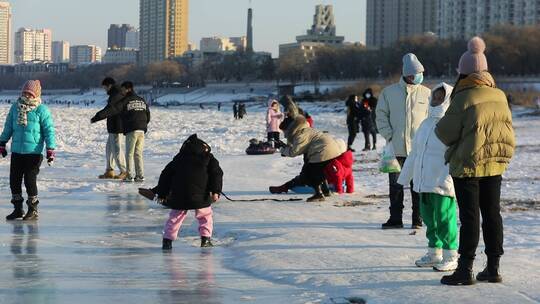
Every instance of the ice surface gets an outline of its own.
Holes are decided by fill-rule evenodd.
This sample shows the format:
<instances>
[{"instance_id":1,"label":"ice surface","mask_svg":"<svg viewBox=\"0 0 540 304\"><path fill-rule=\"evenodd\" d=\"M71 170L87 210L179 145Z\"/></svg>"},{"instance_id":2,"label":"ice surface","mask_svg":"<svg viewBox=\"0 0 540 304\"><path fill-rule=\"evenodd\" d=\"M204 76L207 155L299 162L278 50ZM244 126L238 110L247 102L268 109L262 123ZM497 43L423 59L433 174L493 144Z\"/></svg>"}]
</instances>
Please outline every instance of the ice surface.
<instances>
[{"instance_id":1,"label":"ice surface","mask_svg":"<svg viewBox=\"0 0 540 304\"><path fill-rule=\"evenodd\" d=\"M161 252L161 230L168 212L136 195L137 185L98 180L96 176L104 172L105 122L90 125L89 120L98 108L86 108L51 106L57 127L58 151L54 167L43 166L39 178L40 200L40 219L35 225L18 222L0 224L0 303L347 303L346 297L364 298L369 303L535 303L540 302L540 207L540 141L538 134L540 118L516 118L517 154L505 176L502 195L505 225L505 254L502 260L503 283L450 288L439 284L440 273L414 267L413 261L425 252L424 229L412 235L409 229L386 231L378 229L388 216L387 177L377 172L377 156L376 152L356 153L355 176L358 192L352 195L335 196L323 203L309 204L305 202L229 202L223 199L215 205L215 240L218 246L211 249L200 249L196 222L189 216L172 251L167 254ZM145 150L147 187L155 185L160 171L178 150L183 140L193 133L208 141L225 171L225 192L234 198L268 198L267 187L284 182L299 172L303 160L282 158L278 155L246 156L244 151L250 138L265 137L263 107L251 109L244 121L234 121L229 108L222 112L179 108L173 109L153 109ZM346 139L344 114L338 105L309 104L303 106L314 116L316 127ZM1 212L2 216L9 214L9 159L0 159ZM475 270L481 270L485 261L480 244ZM9 106L0 105L0 123L4 121ZM407 202L404 220L409 224L411 204ZM283 195L276 198L305 197L297 195ZM380 138L379 150L385 142ZM361 148L361 138L355 146Z\"/></svg>"}]
</instances>

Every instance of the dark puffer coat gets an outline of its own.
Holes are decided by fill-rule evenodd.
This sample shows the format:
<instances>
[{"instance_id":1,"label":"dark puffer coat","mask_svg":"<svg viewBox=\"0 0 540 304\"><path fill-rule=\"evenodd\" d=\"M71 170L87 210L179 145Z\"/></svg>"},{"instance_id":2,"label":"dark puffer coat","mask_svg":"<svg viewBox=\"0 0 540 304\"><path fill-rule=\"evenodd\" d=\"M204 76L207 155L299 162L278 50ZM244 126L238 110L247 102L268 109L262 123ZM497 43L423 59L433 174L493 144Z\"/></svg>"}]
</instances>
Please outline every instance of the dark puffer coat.
<instances>
[{"instance_id":1,"label":"dark puffer coat","mask_svg":"<svg viewBox=\"0 0 540 304\"><path fill-rule=\"evenodd\" d=\"M206 208L212 205L211 193L221 193L222 187L223 172L219 165L219 163L210 152L211 150L207 143L201 140L194 134L189 137L184 143L180 151L161 173L158 184L152 191L157 194L159 198L167 198L166 206L172 209L179 210L190 210Z\"/></svg>"},{"instance_id":2,"label":"dark puffer coat","mask_svg":"<svg viewBox=\"0 0 540 304\"><path fill-rule=\"evenodd\" d=\"M124 132L123 123L121 115L114 115L107 118L107 129L108 133L115 134L120 134ZM120 87L115 85L106 93L110 96L107 101L107 105L104 109L108 108L113 107L118 103L122 101L124 97L124 95Z\"/></svg>"}]
</instances>

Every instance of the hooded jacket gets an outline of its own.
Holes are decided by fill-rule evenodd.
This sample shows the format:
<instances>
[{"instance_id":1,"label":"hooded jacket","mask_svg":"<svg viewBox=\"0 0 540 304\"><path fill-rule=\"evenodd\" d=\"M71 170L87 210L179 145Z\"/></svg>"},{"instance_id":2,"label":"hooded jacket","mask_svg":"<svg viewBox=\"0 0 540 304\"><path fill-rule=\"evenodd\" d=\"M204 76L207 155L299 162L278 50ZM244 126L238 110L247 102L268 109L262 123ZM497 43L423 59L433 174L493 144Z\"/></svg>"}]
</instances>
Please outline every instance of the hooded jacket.
<instances>
[{"instance_id":1,"label":"hooded jacket","mask_svg":"<svg viewBox=\"0 0 540 304\"><path fill-rule=\"evenodd\" d=\"M471 74L459 81L452 95L451 104L445 115L439 122L435 130L438 137L445 145L449 146L445 156L446 161L450 166L450 174L454 177L462 178L467 177L484 177L501 175L506 169L513 155L515 146L515 138L511 113L509 109L505 93L496 88L494 79L489 72L480 72Z\"/></svg>"},{"instance_id":2,"label":"hooded jacket","mask_svg":"<svg viewBox=\"0 0 540 304\"><path fill-rule=\"evenodd\" d=\"M280 124L282 120L284 115L279 109L279 104L278 102L274 100L270 100L268 105L268 109L266 118L267 132L280 132L279 125ZM272 108L272 103L277 103L278 105L278 109L277 111Z\"/></svg>"},{"instance_id":3,"label":"hooded jacket","mask_svg":"<svg viewBox=\"0 0 540 304\"><path fill-rule=\"evenodd\" d=\"M24 126L17 123L18 111L18 104L14 103L11 107L5 122L3 131L0 137L0 144L5 144L12 138L11 150L15 153L22 154L42 154L46 144L47 149L56 149L55 132L54 124L51 113L46 105L42 104L27 113L27 125Z\"/></svg>"},{"instance_id":4,"label":"hooded jacket","mask_svg":"<svg viewBox=\"0 0 540 304\"><path fill-rule=\"evenodd\" d=\"M208 144L201 140L194 134L187 139L182 146L179 152L161 173L158 184L153 190L161 198L167 198L166 206L172 209L179 210L190 210L206 208L212 205L210 193L222 193L222 186L223 172L219 165L219 163L214 157Z\"/></svg>"},{"instance_id":5,"label":"hooded jacket","mask_svg":"<svg viewBox=\"0 0 540 304\"><path fill-rule=\"evenodd\" d=\"M301 155L306 154L308 163L318 163L333 159L339 156L346 151L346 144L340 139L335 139L328 134L322 132L310 127L306 120L303 116L299 115L285 128L285 136L287 139L288 145L281 149L281 155L288 157L295 157Z\"/></svg>"},{"instance_id":6,"label":"hooded jacket","mask_svg":"<svg viewBox=\"0 0 540 304\"><path fill-rule=\"evenodd\" d=\"M337 193L342 194L344 191L343 186L343 182L345 181L347 193L354 193L354 180L352 167L354 162L354 157L352 152L349 150L342 154L337 158L331 161L324 169L324 173L328 183L334 185Z\"/></svg>"},{"instance_id":7,"label":"hooded jacket","mask_svg":"<svg viewBox=\"0 0 540 304\"><path fill-rule=\"evenodd\" d=\"M122 125L123 129L121 133L127 134L134 131L142 131L147 132L147 126L150 121L150 112L145 100L141 97L132 92L128 92L122 100L104 108L96 114L94 118L96 121L117 116L122 120Z\"/></svg>"},{"instance_id":8,"label":"hooded jacket","mask_svg":"<svg viewBox=\"0 0 540 304\"><path fill-rule=\"evenodd\" d=\"M383 89L379 97L376 113L376 126L379 132L387 141L393 144L395 155L399 157L407 157L412 147L412 141L417 130L421 123L427 116L429 103L430 89L422 85L412 85L408 84L401 78L399 82Z\"/></svg>"},{"instance_id":9,"label":"hooded jacket","mask_svg":"<svg viewBox=\"0 0 540 304\"><path fill-rule=\"evenodd\" d=\"M398 183L404 185L409 185L412 178L413 181L414 191L418 193L435 193L444 196L455 197L455 193L452 179L449 173L449 168L445 161L444 157L447 147L438 138L435 133L436 125L443 116L450 105L450 97L453 87L445 83L441 83L434 88L432 92L441 87L445 89L446 94L444 102L440 105L435 107L430 106L428 117L422 123L418 129L415 136L412 149L403 167L399 176Z\"/></svg>"},{"instance_id":10,"label":"hooded jacket","mask_svg":"<svg viewBox=\"0 0 540 304\"><path fill-rule=\"evenodd\" d=\"M97 113L94 117L104 117L98 120L104 119L105 117L102 113L111 109L109 108L114 107L123 100L124 96L121 89L118 85L113 85L107 93L109 97L107 101L107 105L102 110ZM108 133L115 134L119 134L124 133L122 117L118 114L115 115L109 116L107 118L107 129Z\"/></svg>"}]
</instances>

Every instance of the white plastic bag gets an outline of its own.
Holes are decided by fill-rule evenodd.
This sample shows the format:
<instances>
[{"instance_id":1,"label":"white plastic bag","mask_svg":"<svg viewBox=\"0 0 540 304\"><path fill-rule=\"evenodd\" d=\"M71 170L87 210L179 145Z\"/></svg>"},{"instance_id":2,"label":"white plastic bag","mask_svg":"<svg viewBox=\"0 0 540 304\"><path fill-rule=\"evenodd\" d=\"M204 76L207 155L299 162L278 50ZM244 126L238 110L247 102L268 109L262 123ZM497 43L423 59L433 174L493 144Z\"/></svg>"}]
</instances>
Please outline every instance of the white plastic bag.
<instances>
[{"instance_id":1,"label":"white plastic bag","mask_svg":"<svg viewBox=\"0 0 540 304\"><path fill-rule=\"evenodd\" d=\"M398 173L401 171L401 167L397 159L396 159L392 143L388 142L385 147L381 156L381 158L379 164L379 171L383 173Z\"/></svg>"}]
</instances>

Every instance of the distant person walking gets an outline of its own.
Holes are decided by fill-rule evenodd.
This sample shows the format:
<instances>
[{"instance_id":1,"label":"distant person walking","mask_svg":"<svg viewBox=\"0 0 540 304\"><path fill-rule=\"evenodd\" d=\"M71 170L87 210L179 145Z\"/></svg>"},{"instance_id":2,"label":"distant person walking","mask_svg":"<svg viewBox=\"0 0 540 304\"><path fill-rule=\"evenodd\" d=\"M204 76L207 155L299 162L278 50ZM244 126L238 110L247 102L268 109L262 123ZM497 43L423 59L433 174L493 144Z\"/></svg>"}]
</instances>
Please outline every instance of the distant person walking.
<instances>
[{"instance_id":1,"label":"distant person walking","mask_svg":"<svg viewBox=\"0 0 540 304\"><path fill-rule=\"evenodd\" d=\"M417 129L427 116L429 104L428 100L431 93L430 89L422 85L424 68L422 64L414 54L410 53L403 56L403 67L402 76L399 82L383 89L381 93L376 111L376 124L380 133L393 148L395 155L402 167L412 147L412 142ZM403 210L404 191L403 186L397 183L399 173L389 173L390 211L390 217L386 223L382 224L382 229L403 228L402 214ZM422 225L419 207L419 197L411 184L412 208L412 229L419 229Z\"/></svg>"},{"instance_id":2,"label":"distant person walking","mask_svg":"<svg viewBox=\"0 0 540 304\"><path fill-rule=\"evenodd\" d=\"M12 151L10 169L10 185L12 197L11 202L14 207L14 211L6 217L6 220L13 220L22 218L24 220L36 220L38 216L38 197L37 178L43 158L43 151L46 147L46 156L48 164L52 166L55 156L54 148L56 148L55 135L55 130L52 116L47 106L42 103L41 96L41 85L39 80L29 80L25 84L17 102L12 105L7 115L3 131L0 137L0 153L3 158L7 156L6 144L11 138L12 142L11 147ZM23 180L28 197L27 202L28 210L25 215L23 208L22 184Z\"/></svg>"},{"instance_id":3,"label":"distant person walking","mask_svg":"<svg viewBox=\"0 0 540 304\"><path fill-rule=\"evenodd\" d=\"M246 105L244 103L240 103L238 107L238 117L239 119L243 119L246 114L247 116Z\"/></svg>"},{"instance_id":4,"label":"distant person walking","mask_svg":"<svg viewBox=\"0 0 540 304\"><path fill-rule=\"evenodd\" d=\"M376 150L377 135L376 124L375 120L376 114L375 113L377 105L377 99L373 95L372 91L369 87L363 94L363 98L360 105L359 116L360 122L364 136L364 141L365 143L363 151ZM370 140L370 136L371 136L373 144L371 144Z\"/></svg>"},{"instance_id":5,"label":"distant person walking","mask_svg":"<svg viewBox=\"0 0 540 304\"><path fill-rule=\"evenodd\" d=\"M345 106L346 104L346 120L348 131L348 135L347 148L353 152L356 151L352 147L357 134L359 131L359 125L360 107L359 100L357 95L350 95L346 101Z\"/></svg>"},{"instance_id":6,"label":"distant person walking","mask_svg":"<svg viewBox=\"0 0 540 304\"><path fill-rule=\"evenodd\" d=\"M124 140L123 132L124 132L121 115L117 114L109 117L107 117L107 124L108 138L106 148L106 172L98 177L102 179L124 179L128 175L126 170L125 157L122 150L122 143ZM124 97L124 95L114 79L110 77L106 77L102 82L102 86L103 88L109 96L106 107L104 108L93 117L98 117L103 115L101 111L107 111L112 107L116 106ZM115 175L114 171L115 163L120 171L120 175ZM91 120L92 123L96 122Z\"/></svg>"},{"instance_id":7,"label":"distant person walking","mask_svg":"<svg viewBox=\"0 0 540 304\"><path fill-rule=\"evenodd\" d=\"M482 217L482 228L487 258L487 267L475 277L478 281L501 282L502 278L499 272L499 261L504 252L503 247L503 224L500 212L500 199L502 175L505 171L514 153L515 139L511 115L505 93L496 87L495 81L488 71L488 64L484 53L486 46L484 41L479 37L473 37L468 44L468 49L460 58L458 70L459 74L457 82L451 96L451 103L445 115L439 122L435 130L438 137L448 148L445 157L454 183L460 218L459 257L457 269L453 274L442 278L440 283L450 285L474 285L473 266L480 235L480 213Z\"/></svg>"},{"instance_id":8,"label":"distant person walking","mask_svg":"<svg viewBox=\"0 0 540 304\"><path fill-rule=\"evenodd\" d=\"M234 119L238 119L239 118L238 111L239 110L238 107L238 103L236 102L234 102L233 107L233 113Z\"/></svg>"}]
</instances>

